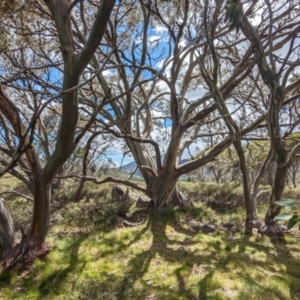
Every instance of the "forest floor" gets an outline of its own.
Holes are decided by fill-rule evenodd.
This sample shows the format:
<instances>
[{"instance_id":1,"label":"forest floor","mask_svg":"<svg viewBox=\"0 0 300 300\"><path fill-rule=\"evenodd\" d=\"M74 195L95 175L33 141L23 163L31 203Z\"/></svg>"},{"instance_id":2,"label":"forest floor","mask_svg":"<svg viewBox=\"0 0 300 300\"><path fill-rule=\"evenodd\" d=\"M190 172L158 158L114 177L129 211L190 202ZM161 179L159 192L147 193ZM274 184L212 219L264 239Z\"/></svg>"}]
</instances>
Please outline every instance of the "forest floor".
<instances>
[{"instance_id":1,"label":"forest floor","mask_svg":"<svg viewBox=\"0 0 300 300\"><path fill-rule=\"evenodd\" d=\"M144 212L139 215L144 221L141 225L134 227L125 227L115 222L113 209L110 205L110 196L112 185L108 184L98 187L87 185L83 199L77 203L68 202L72 189L68 188L56 195L51 220L51 226L47 242L51 249L50 253L43 259L37 259L29 269L19 266L10 271L2 270L0 276L0 299L101 299L105 300L120 299L245 299L300 299L300 238L297 230L287 234L283 238L271 239L254 232L252 236L244 234L243 222L244 212L242 206L227 208L221 205L218 209L208 201L203 201L203 191L205 184L180 183L181 189L194 198L196 206L192 209L181 209ZM20 225L28 225L32 208L30 201L11 195L6 200L18 230ZM18 186L18 182L6 177L1 189L2 191L7 184L24 192L24 187ZM224 192L225 186L219 188L218 194L225 202L232 198L232 188L227 186L227 194L231 189L231 197ZM215 185L207 184L206 198L212 199L217 196L212 192ZM266 208L266 204L259 204L259 211L262 218Z\"/></svg>"}]
</instances>

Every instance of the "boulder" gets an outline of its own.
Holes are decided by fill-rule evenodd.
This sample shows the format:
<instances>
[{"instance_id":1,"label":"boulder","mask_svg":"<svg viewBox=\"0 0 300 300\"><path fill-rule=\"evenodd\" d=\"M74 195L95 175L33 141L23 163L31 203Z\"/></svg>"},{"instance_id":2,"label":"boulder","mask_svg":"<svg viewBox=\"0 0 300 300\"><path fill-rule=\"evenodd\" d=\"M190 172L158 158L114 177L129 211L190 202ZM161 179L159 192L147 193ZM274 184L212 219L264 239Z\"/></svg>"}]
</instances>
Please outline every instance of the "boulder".
<instances>
[{"instance_id":1,"label":"boulder","mask_svg":"<svg viewBox=\"0 0 300 300\"><path fill-rule=\"evenodd\" d=\"M118 215L122 217L126 217L126 215L129 211L131 206L136 203L138 199L138 195L137 195L132 191L125 187L120 185L116 185L112 190L112 195L111 193L112 200L116 205L117 216Z\"/></svg>"}]
</instances>

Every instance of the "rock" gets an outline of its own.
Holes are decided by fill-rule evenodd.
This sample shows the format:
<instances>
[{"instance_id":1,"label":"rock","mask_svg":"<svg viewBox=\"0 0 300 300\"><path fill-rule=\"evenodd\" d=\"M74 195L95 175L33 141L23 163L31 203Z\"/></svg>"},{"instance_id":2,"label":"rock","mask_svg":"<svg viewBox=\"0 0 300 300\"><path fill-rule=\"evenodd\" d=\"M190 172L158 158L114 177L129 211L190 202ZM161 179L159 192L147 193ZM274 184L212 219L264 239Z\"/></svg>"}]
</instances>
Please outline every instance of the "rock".
<instances>
[{"instance_id":1,"label":"rock","mask_svg":"<svg viewBox=\"0 0 300 300\"><path fill-rule=\"evenodd\" d=\"M227 223L222 224L222 227L227 228L229 231L235 224L231 222L227 222Z\"/></svg>"},{"instance_id":2,"label":"rock","mask_svg":"<svg viewBox=\"0 0 300 300\"><path fill-rule=\"evenodd\" d=\"M137 208L141 209L143 208L147 208L151 206L151 199L148 197L144 195L143 195L139 197L136 204Z\"/></svg>"},{"instance_id":3,"label":"rock","mask_svg":"<svg viewBox=\"0 0 300 300\"><path fill-rule=\"evenodd\" d=\"M198 227L200 229L205 233L214 233L216 230L215 226L211 224L199 224Z\"/></svg>"},{"instance_id":4,"label":"rock","mask_svg":"<svg viewBox=\"0 0 300 300\"><path fill-rule=\"evenodd\" d=\"M116 203L117 209L116 207L117 215L118 215L124 218L129 211L131 206L137 202L138 196L133 192L124 186L118 185L112 189L112 193L111 198L112 196L112 201Z\"/></svg>"},{"instance_id":5,"label":"rock","mask_svg":"<svg viewBox=\"0 0 300 300\"><path fill-rule=\"evenodd\" d=\"M112 193L112 201L119 201L123 200L124 196L125 198L127 193L128 195L128 190L127 188L123 186L118 185L114 187L113 186Z\"/></svg>"},{"instance_id":6,"label":"rock","mask_svg":"<svg viewBox=\"0 0 300 300\"><path fill-rule=\"evenodd\" d=\"M260 220L250 220L246 221L246 225L245 223L246 228L251 229L258 229L262 226L262 222L261 224Z\"/></svg>"},{"instance_id":7,"label":"rock","mask_svg":"<svg viewBox=\"0 0 300 300\"><path fill-rule=\"evenodd\" d=\"M275 223L273 224L268 224L270 225L265 224L260 227L258 231L260 234L264 234L270 236L274 236L278 235L279 236L283 234L283 233L287 231L287 228L285 226Z\"/></svg>"}]
</instances>

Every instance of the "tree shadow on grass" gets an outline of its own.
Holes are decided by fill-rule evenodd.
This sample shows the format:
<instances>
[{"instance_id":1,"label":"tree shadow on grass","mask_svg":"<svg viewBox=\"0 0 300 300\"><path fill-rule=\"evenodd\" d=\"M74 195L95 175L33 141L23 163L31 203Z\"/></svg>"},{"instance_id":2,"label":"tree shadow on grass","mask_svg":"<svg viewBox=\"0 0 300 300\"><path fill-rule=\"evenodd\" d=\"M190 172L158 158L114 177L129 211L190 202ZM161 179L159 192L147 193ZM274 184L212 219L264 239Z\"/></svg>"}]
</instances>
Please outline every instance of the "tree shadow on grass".
<instances>
[{"instance_id":1,"label":"tree shadow on grass","mask_svg":"<svg viewBox=\"0 0 300 300\"><path fill-rule=\"evenodd\" d=\"M294 257L291 252L287 245L287 241L285 236L284 235L282 236L273 236L269 237L270 242L271 242L275 249L278 257L278 259L281 263L285 265L285 273L290 276L291 276L290 281L290 293L291 299L300 299L300 260ZM298 279L294 279L295 276Z\"/></svg>"},{"instance_id":2,"label":"tree shadow on grass","mask_svg":"<svg viewBox=\"0 0 300 300\"><path fill-rule=\"evenodd\" d=\"M202 255L198 253L197 249L193 250L187 250L185 246L196 246L200 242L192 238L198 233L183 226L178 219L176 210L165 210L167 211L149 213L149 228L152 234L152 242L150 248L131 259L129 263L129 268L124 277L122 285L124 288L118 295L118 299L126 299L126 295L138 279L146 288L155 289L155 291L167 293L167 297L158 299L171 299L180 295L189 299L198 299L198 296L186 286L186 279L193 270L195 263L202 264L206 264L211 261L216 259L215 253L219 247L218 244L208 246L215 247L215 252ZM148 272L152 261L155 257L159 257L168 263L171 263L175 265L179 263L181 266L174 270L174 274L177 280L177 289L165 287L163 289L157 285L154 287L149 284L150 280L143 279L144 275ZM176 230L177 233L186 235L183 240L174 239L170 238L170 234L166 233L171 230ZM201 288L201 298L206 292L205 285L205 281ZM162 277L162 287L164 279ZM197 213L201 213L201 209Z\"/></svg>"},{"instance_id":3,"label":"tree shadow on grass","mask_svg":"<svg viewBox=\"0 0 300 300\"><path fill-rule=\"evenodd\" d=\"M132 258L129 263L129 268L123 278L121 286L123 287L118 294L118 299L125 299L128 291L138 279L141 279L143 286L151 289L152 284L150 280L144 281L143 276L148 272L152 260L158 255L169 262L179 262L181 258L189 254L181 245L189 245L196 242L189 241L189 238L194 232L183 227L179 224L175 222L175 226L177 230L181 229L181 233L189 236L183 241L177 241L169 239L166 234L167 227L172 221L176 220L176 210L166 210L160 212L154 211L149 213L148 226L152 234L152 242L150 247L148 250L141 253ZM178 269L177 274L179 289L186 291L185 287L185 283ZM170 300L171 298L171 293L175 292L166 287L162 288L155 286L156 291L166 292L170 293ZM175 250L170 247L177 246Z\"/></svg>"},{"instance_id":4,"label":"tree shadow on grass","mask_svg":"<svg viewBox=\"0 0 300 300\"><path fill-rule=\"evenodd\" d=\"M41 297L46 295L50 293L58 295L60 291L60 288L68 277L68 275L75 271L80 274L85 267L87 261L78 259L78 253L81 243L87 238L87 234L82 235L77 235L71 236L72 241L70 243L63 251L67 254L66 260L68 264L65 268L61 268L58 266L59 269L55 270L41 280L39 287L38 287ZM77 281L74 279L73 287Z\"/></svg>"},{"instance_id":5,"label":"tree shadow on grass","mask_svg":"<svg viewBox=\"0 0 300 300\"><path fill-rule=\"evenodd\" d=\"M24 272L22 265L17 265L16 268L4 270L0 275L0 287L7 287L10 283L12 289L22 293L30 289L38 289L41 299L50 293L56 295L60 294L60 289L70 273L71 273L75 270L80 273L84 269L86 262L83 260L79 260L78 255L78 251L82 242L87 238L88 234L74 234L67 237L70 240L67 246L57 251L62 251L65 258L63 261L63 266L61 265L58 263L54 270L49 274L45 275L40 282L38 286L35 284L40 281L35 278L43 273L43 271L39 265L35 271L35 264L33 268ZM13 282L12 280L16 275L19 277L17 282ZM44 259L52 259L51 254ZM47 263L42 266L44 268L47 264Z\"/></svg>"},{"instance_id":6,"label":"tree shadow on grass","mask_svg":"<svg viewBox=\"0 0 300 300\"><path fill-rule=\"evenodd\" d=\"M122 252L140 240L144 234L150 231L153 238L147 251L141 252L130 259L124 272L121 276L117 274L113 275L108 271L103 273L105 279L101 282L89 277L84 283L76 284L76 280L72 280L73 288L80 289L84 286L82 293L90 298L81 299L110 299L109 295L113 292L117 299L176 299L218 299L218 293L239 299L246 299L252 296L252 290L269 295L269 299L277 298L284 299L279 291L267 288L262 283L263 279L247 274L247 269L265 270L274 274L278 271L274 266L274 255L269 253L270 247L250 240L249 236L231 239L222 234L214 233L212 238L207 238L205 234L195 231L195 228L190 228L182 222L185 210L167 210L163 211L150 211L147 223L137 229L132 238L118 238L114 235L102 236L100 240L109 247L100 252L98 257L105 258ZM86 266L87 260L78 257L78 252L82 242L90 235L80 234L75 234L70 237L71 241L62 251L65 256L64 265L58 267L40 281L38 288L41 298L51 295L58 295L62 289L63 284L75 271L78 276ZM239 273L244 291L240 291L224 287L221 276L229 277L232 267ZM165 284L164 269L157 269L160 260L164 260L164 267L171 264L173 269L165 272L172 275L177 282L176 287L169 282ZM299 261L296 265L294 257L287 265L287 273L293 276L297 276L297 271L293 264L299 268ZM192 211L186 211L186 215L190 214L201 219L203 208L197 208ZM267 258L264 262L253 256L251 251L258 251L264 253ZM291 282L291 296L297 299L297 287L293 286L297 282ZM5 278L6 285L11 282L10 273ZM192 286L189 280L192 276L195 282ZM159 281L150 277L160 275ZM142 290L136 287L135 283L142 286ZM281 248L282 255L287 251ZM202 237L205 241L201 244ZM142 291L143 295L137 294Z\"/></svg>"},{"instance_id":7,"label":"tree shadow on grass","mask_svg":"<svg viewBox=\"0 0 300 300\"><path fill-rule=\"evenodd\" d=\"M274 265L275 257L269 254L270 246L252 241L250 236L246 235L240 238L230 239L223 234L218 236L218 240L205 241L205 247L201 249L201 238L196 241L193 237L200 233L183 227L176 217L176 211L156 212L150 213L148 223L149 228L152 234L152 241L149 249L133 257L128 264L128 268L124 274L120 289L117 295L117 299L130 299L139 288L134 284L142 285L144 290L144 297L153 292L157 299L176 299L180 296L184 299L219 299L220 294L228 298L245 299L254 295L285 299L284 294L279 290L271 288L264 281L266 272L276 277L278 265ZM151 276L158 276L152 269L157 267L160 259L168 264L172 264L173 274L177 281L177 289L168 284L164 285L164 270L155 271L161 273L161 280L151 280ZM231 267L240 274L231 281L238 280L240 285L245 287L246 291L241 291L233 285L228 288L222 278L230 276ZM195 276L194 273L196 268L201 269L197 276L198 283L193 286L188 281L190 276ZM186 236L182 239L173 239L170 233L172 229ZM255 256L257 252L266 257L266 261L262 263L260 256ZM284 277L279 276L279 281ZM180 267L175 268L179 263Z\"/></svg>"}]
</instances>

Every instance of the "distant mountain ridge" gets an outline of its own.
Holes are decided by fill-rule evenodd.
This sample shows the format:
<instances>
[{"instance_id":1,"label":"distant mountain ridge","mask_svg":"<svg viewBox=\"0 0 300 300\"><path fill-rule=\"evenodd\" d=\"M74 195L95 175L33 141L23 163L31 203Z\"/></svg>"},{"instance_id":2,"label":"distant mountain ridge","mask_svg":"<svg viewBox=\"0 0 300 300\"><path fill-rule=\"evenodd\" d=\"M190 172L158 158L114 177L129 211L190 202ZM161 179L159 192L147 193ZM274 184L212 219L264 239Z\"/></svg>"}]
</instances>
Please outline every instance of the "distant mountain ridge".
<instances>
[{"instance_id":1,"label":"distant mountain ridge","mask_svg":"<svg viewBox=\"0 0 300 300\"><path fill-rule=\"evenodd\" d=\"M139 169L137 166L136 162L132 162L125 165L123 165L117 168L114 168L114 169L123 171L124 172L128 174L133 174L131 173L135 172L134 175L141 177L142 177L141 173ZM182 164L188 161L190 159L181 159L180 162L180 164Z\"/></svg>"}]
</instances>

